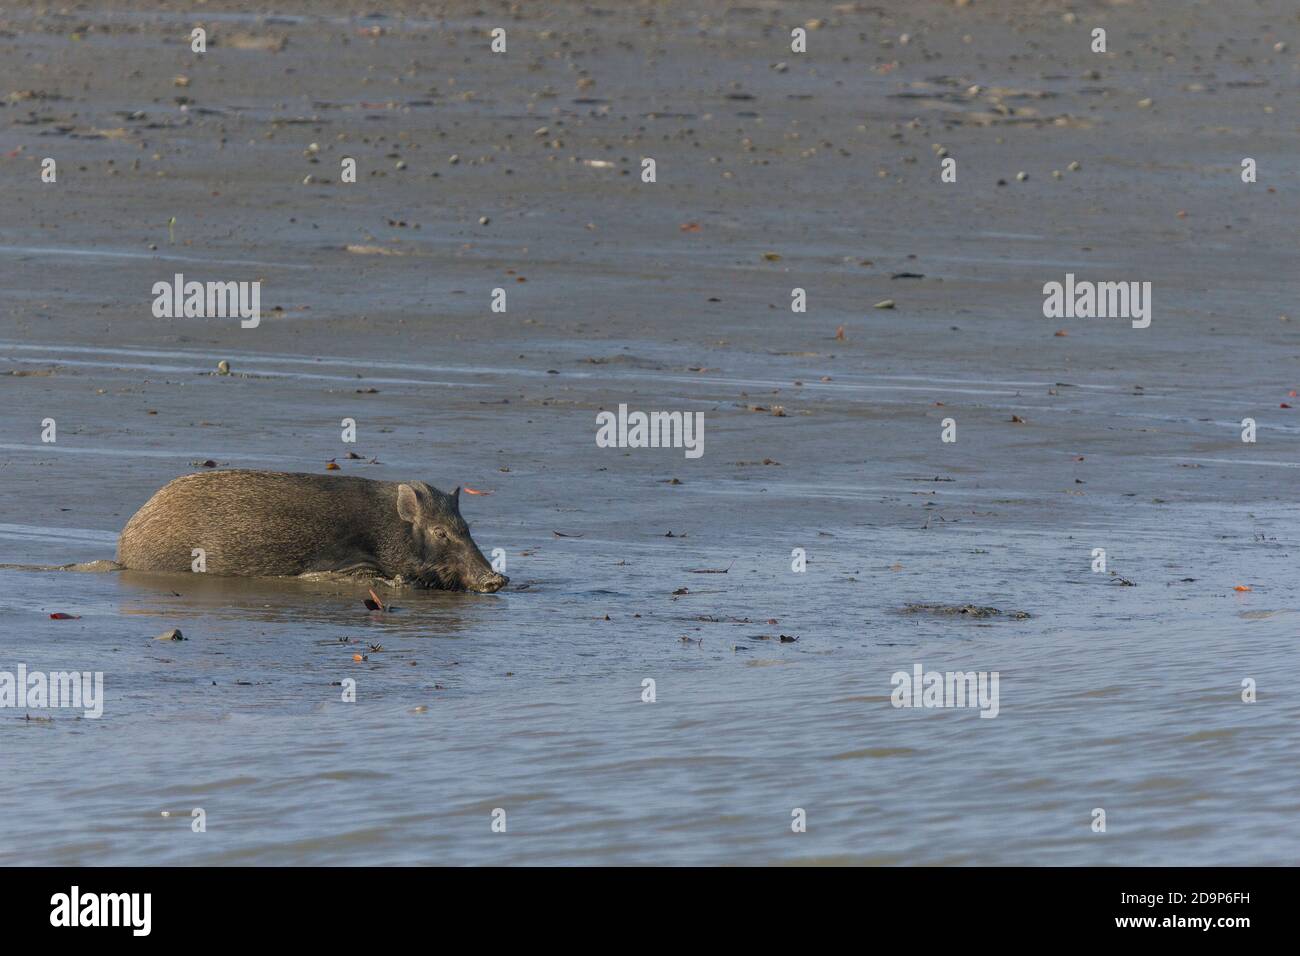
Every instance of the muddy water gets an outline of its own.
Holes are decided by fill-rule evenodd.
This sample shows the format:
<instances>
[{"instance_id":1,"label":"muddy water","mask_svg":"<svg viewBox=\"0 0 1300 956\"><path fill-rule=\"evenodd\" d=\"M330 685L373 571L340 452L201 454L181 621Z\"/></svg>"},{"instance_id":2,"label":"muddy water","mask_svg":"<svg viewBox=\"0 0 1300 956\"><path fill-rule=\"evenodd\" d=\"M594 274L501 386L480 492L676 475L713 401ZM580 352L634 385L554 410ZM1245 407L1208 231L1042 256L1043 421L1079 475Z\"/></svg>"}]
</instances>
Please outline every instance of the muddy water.
<instances>
[{"instance_id":1,"label":"muddy water","mask_svg":"<svg viewBox=\"0 0 1300 956\"><path fill-rule=\"evenodd\" d=\"M0 564L0 669L103 671L105 715L0 709L0 863L1296 863L1298 443L1297 370L1294 194L1280 173L1294 149L1295 54L1271 50L1296 24L1282 3L1235 12L1110 9L1072 25L1004 3L899 5L833 13L804 62L780 50L783 32L807 12L776 4L711 15L668 3L654 15L553 4L510 21L510 55L490 59L468 11L371 19L287 4L266 20L232 3L205 22L220 30L288 37L281 53L217 44L201 59L180 42L192 19L179 7L6 14L0 92L33 90L0 111ZM367 612L356 585L32 570L112 556L117 531L158 486L203 464L318 472L334 457L348 474L473 487L462 506L483 551L504 548L511 587L493 596L386 591L390 613ZM1043 319L1041 287L1065 274L1154 282L1154 322ZM263 321L153 319L151 286L180 270L190 279L263 280ZM597 449L595 414L619 406L705 413L705 451ZM892 707L892 674L924 670L999 672L999 712ZM938 188L932 142L959 157L959 183ZM1097 24L1126 55L1099 60L1080 37ZM911 604L999 607L995 617L907 611ZM37 188L39 156L59 158L59 185ZM1243 185L1234 171L1247 154L1260 162L1260 183ZM359 157L358 184L337 183L342 155ZM638 182L640 156L658 157L659 183ZM808 313L789 312L794 286L809 290ZM507 313L487 309L495 287L508 289ZM339 441L342 418L357 420L357 444ZM1106 548L1109 573L1092 573L1093 548ZM1257 419L1258 441L1240 441L1242 418ZM807 833L791 833L792 809L807 811ZM42 419L57 420L57 442L41 442Z\"/></svg>"}]
</instances>

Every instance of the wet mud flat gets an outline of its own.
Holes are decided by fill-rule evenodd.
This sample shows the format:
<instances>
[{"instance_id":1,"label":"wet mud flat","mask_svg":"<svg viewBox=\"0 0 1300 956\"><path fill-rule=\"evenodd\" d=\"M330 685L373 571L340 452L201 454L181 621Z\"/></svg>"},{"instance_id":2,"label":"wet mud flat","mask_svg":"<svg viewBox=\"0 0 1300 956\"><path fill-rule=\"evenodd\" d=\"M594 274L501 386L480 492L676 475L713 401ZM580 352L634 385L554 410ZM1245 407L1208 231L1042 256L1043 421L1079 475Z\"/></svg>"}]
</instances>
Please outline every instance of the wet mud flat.
<instances>
[{"instance_id":1,"label":"wet mud flat","mask_svg":"<svg viewBox=\"0 0 1300 956\"><path fill-rule=\"evenodd\" d=\"M352 474L476 489L461 505L482 550L505 549L511 586L494 596L385 591L389 612L368 611L364 586L0 569L0 669L103 671L105 716L0 709L0 829L3 863L1280 863L1294 861L1297 473L1296 242L1294 9L1106 6L1080 8L979 2L746 8L439 5L366 18L321 4L202 11L143 3L62 13L7 8L0 26L0 563L44 566L111 557L121 525L167 479L209 466ZM1153 282L1153 322L1044 318L1042 287L1065 276ZM153 318L151 286L180 272L189 280L262 281L262 321ZM891 676L923 668L1001 673L1000 713L891 707ZM704 450L596 448L596 412L618 408L704 412ZM789 52L789 29L814 19L807 55ZM939 149L958 160L956 184L939 182ZM197 56L186 37L201 22L214 42ZM1107 28L1110 55L1088 50L1092 27ZM507 54L488 52L492 27L507 29ZM39 182L43 157L57 158L58 184ZM807 809L808 833L789 832L793 807ZM357 158L357 183L340 182L341 158ZM1241 158L1258 161L1259 182L1241 183ZM1108 808L1108 833L1089 829L1094 807ZM657 182L640 182L643 156L657 159ZM790 312L792 288L807 290L808 312ZM208 832L189 831L192 808L208 812ZM491 833L493 809L507 810L508 834ZM342 419L357 422L357 443L340 442Z\"/></svg>"}]
</instances>

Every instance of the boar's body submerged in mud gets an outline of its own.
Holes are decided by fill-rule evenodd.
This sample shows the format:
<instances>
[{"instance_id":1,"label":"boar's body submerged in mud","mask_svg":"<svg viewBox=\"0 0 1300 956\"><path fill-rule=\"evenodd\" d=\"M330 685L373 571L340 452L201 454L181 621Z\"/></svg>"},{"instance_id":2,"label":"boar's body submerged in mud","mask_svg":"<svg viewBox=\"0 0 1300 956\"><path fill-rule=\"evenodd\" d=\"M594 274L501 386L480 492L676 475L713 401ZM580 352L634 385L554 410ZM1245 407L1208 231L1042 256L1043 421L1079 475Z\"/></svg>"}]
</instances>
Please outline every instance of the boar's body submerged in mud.
<instances>
[{"instance_id":1,"label":"boar's body submerged in mud","mask_svg":"<svg viewBox=\"0 0 1300 956\"><path fill-rule=\"evenodd\" d=\"M126 524L118 544L118 562L132 570L191 572L194 549L203 549L207 574L242 576L277 576L324 572L370 575L431 588L495 592L509 581L493 570L471 538L459 511L459 488L450 496L422 482L396 483L353 477L232 470L193 474L175 479L158 491Z\"/></svg>"}]
</instances>

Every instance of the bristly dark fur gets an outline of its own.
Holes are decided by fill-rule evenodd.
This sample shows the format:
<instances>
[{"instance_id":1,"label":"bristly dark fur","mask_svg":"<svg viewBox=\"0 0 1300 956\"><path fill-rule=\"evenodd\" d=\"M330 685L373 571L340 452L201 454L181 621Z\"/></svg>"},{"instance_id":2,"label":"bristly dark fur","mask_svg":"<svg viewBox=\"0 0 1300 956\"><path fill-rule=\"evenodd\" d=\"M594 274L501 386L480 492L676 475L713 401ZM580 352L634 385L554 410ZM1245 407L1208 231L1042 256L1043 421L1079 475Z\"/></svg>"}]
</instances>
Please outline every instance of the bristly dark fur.
<instances>
[{"instance_id":1,"label":"bristly dark fur","mask_svg":"<svg viewBox=\"0 0 1300 956\"><path fill-rule=\"evenodd\" d=\"M367 569L379 577L444 590L494 592L509 580L493 570L473 540L459 510L459 489L449 495L423 482L386 482L357 477L226 470L182 476L158 491L128 522L119 539L118 561L132 570L190 572L194 548L203 550L206 574L245 576L283 576Z\"/></svg>"},{"instance_id":2,"label":"bristly dark fur","mask_svg":"<svg viewBox=\"0 0 1300 956\"><path fill-rule=\"evenodd\" d=\"M447 562L439 562L424 572L417 580L423 588L453 591L462 591L466 589L461 575L455 565Z\"/></svg>"}]
</instances>

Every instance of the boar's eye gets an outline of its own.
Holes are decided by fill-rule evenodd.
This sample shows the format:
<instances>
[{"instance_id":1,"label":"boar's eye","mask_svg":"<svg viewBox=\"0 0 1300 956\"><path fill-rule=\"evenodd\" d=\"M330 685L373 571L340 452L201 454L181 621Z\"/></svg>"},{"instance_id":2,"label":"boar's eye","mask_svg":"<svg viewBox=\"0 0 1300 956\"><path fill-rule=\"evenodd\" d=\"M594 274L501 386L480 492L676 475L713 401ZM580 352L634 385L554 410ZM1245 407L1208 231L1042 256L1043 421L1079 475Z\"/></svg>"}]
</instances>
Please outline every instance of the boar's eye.
<instances>
[{"instance_id":1,"label":"boar's eye","mask_svg":"<svg viewBox=\"0 0 1300 956\"><path fill-rule=\"evenodd\" d=\"M448 536L446 529L441 526L434 525L431 529L433 536L440 539L446 539Z\"/></svg>"}]
</instances>

